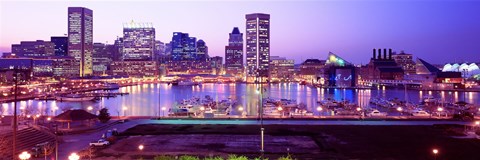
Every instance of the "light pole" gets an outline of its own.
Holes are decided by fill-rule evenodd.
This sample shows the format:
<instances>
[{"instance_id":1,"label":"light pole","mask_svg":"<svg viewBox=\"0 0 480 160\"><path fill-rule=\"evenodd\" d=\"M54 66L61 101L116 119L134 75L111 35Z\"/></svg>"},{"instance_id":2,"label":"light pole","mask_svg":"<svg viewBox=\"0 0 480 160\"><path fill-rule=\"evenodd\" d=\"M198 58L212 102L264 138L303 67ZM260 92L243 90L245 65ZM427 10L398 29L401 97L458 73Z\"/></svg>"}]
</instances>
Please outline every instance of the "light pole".
<instances>
[{"instance_id":1,"label":"light pole","mask_svg":"<svg viewBox=\"0 0 480 160\"><path fill-rule=\"evenodd\" d=\"M434 159L436 160L437 159L437 155L439 152L439 150L437 149L433 149L432 151L434 155Z\"/></svg>"},{"instance_id":2,"label":"light pole","mask_svg":"<svg viewBox=\"0 0 480 160\"><path fill-rule=\"evenodd\" d=\"M397 107L397 111L401 114L399 115L403 115L403 111L402 113L403 109L402 107Z\"/></svg>"},{"instance_id":3,"label":"light pole","mask_svg":"<svg viewBox=\"0 0 480 160\"><path fill-rule=\"evenodd\" d=\"M18 82L18 72L16 67L12 69L14 69L14 77L13 75L15 87L14 88L14 111L13 128L13 143L12 148L13 146L13 153L12 151L13 156L11 157L15 157L16 151L16 142L18 125L17 122L17 104Z\"/></svg>"},{"instance_id":4,"label":"light pole","mask_svg":"<svg viewBox=\"0 0 480 160\"><path fill-rule=\"evenodd\" d=\"M27 160L31 158L31 153L30 155L27 151L23 151L18 157L22 160Z\"/></svg>"},{"instance_id":5,"label":"light pole","mask_svg":"<svg viewBox=\"0 0 480 160\"><path fill-rule=\"evenodd\" d=\"M243 117L244 115L243 114L244 108L240 106L238 109L238 111L239 111L241 115L239 116Z\"/></svg>"},{"instance_id":6,"label":"light pole","mask_svg":"<svg viewBox=\"0 0 480 160\"><path fill-rule=\"evenodd\" d=\"M127 107L123 107L122 109L124 112L124 117L126 117L126 112L128 108Z\"/></svg>"},{"instance_id":7,"label":"light pole","mask_svg":"<svg viewBox=\"0 0 480 160\"><path fill-rule=\"evenodd\" d=\"M283 117L283 109L280 105L277 109L281 114L280 117Z\"/></svg>"},{"instance_id":8,"label":"light pole","mask_svg":"<svg viewBox=\"0 0 480 160\"><path fill-rule=\"evenodd\" d=\"M464 102L466 102L466 94L467 86L466 83L467 85L468 70L469 69L463 69L464 77Z\"/></svg>"},{"instance_id":9,"label":"light pole","mask_svg":"<svg viewBox=\"0 0 480 160\"><path fill-rule=\"evenodd\" d=\"M318 112L319 116L321 116L321 111L324 109L320 106L319 105L316 109Z\"/></svg>"},{"instance_id":10,"label":"light pole","mask_svg":"<svg viewBox=\"0 0 480 160\"><path fill-rule=\"evenodd\" d=\"M263 93L264 89L262 85L262 78L259 74L259 68L257 71L258 74L257 74L260 80L259 83L259 93L260 97L259 102L258 108L259 106L260 127L261 137L261 147L260 151L261 155L261 159L263 160L264 154L264 136L263 119Z\"/></svg>"},{"instance_id":11,"label":"light pole","mask_svg":"<svg viewBox=\"0 0 480 160\"><path fill-rule=\"evenodd\" d=\"M67 158L70 160L79 160L80 158L79 154L78 156L77 153L71 153L71 155Z\"/></svg>"},{"instance_id":12,"label":"light pole","mask_svg":"<svg viewBox=\"0 0 480 160\"><path fill-rule=\"evenodd\" d=\"M162 115L162 117L166 115L164 115L166 108L167 107L162 107L161 109L162 113L161 117Z\"/></svg>"},{"instance_id":13,"label":"light pole","mask_svg":"<svg viewBox=\"0 0 480 160\"><path fill-rule=\"evenodd\" d=\"M94 109L92 108L94 107L90 106L88 107L87 108L88 112L92 113L90 112Z\"/></svg>"},{"instance_id":14,"label":"light pole","mask_svg":"<svg viewBox=\"0 0 480 160\"><path fill-rule=\"evenodd\" d=\"M140 149L140 154L142 154L143 148L144 150L144 144L143 146L142 144L138 146L139 151ZM143 157L142 156L142 155L139 156ZM144 158L142 158L142 159L143 159Z\"/></svg>"}]
</instances>

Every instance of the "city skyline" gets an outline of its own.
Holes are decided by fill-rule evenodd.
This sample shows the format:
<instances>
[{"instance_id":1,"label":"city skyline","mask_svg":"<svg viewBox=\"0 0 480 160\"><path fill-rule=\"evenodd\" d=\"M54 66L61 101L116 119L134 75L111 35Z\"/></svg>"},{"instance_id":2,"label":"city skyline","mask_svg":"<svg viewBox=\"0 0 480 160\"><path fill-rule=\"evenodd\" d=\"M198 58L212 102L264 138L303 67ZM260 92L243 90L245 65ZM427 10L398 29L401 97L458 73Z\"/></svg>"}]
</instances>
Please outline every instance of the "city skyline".
<instances>
[{"instance_id":1,"label":"city skyline","mask_svg":"<svg viewBox=\"0 0 480 160\"><path fill-rule=\"evenodd\" d=\"M364 64L368 63L371 48L391 48L398 53L402 50L415 56L438 64L463 61L474 62L480 61L475 55L480 51L480 40L474 38L480 36L480 22L474 20L480 18L480 11L475 9L480 6L479 2L464 1L460 2L448 1L436 2L411 2L407 3L396 1L391 3L385 2L298 2L281 2L271 3L254 1L244 2L169 2L160 1L135 3L121 2L114 6L108 6L108 2L9 2L1 2L1 19L0 52L10 52L11 44L17 44L21 41L49 40L51 36L59 36L67 33L67 8L77 6L89 8L95 12L93 41L112 44L116 37L122 35L122 23L133 20L137 22L152 22L156 30L156 39L168 44L173 32L183 32L202 39L207 43L210 56L224 56L224 46L228 44L228 35L233 27L239 27L240 31L245 31L244 15L251 13L266 13L271 15L271 55L295 59L297 64L308 58L326 59L329 51L340 55L353 63ZM180 10L175 10L176 6L184 6L190 14L175 14ZM206 7L213 6L219 10L211 11L205 11ZM42 19L31 18L31 13L37 13ZM126 9L139 11L137 12L117 12ZM40 21L45 21L50 23L36 23L41 25L27 25ZM193 18L190 13L195 13L199 18ZM49 11L43 11L48 6ZM293 12L283 12L289 9Z\"/></svg>"}]
</instances>

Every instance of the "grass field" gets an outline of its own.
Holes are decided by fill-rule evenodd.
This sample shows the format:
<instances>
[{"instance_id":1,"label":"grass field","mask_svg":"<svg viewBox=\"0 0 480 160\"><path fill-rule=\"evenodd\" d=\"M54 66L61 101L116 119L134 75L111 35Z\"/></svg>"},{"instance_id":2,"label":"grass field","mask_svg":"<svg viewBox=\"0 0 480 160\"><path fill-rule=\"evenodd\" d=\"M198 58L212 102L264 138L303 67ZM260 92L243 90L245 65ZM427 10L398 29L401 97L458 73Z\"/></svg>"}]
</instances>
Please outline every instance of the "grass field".
<instances>
[{"instance_id":1,"label":"grass field","mask_svg":"<svg viewBox=\"0 0 480 160\"><path fill-rule=\"evenodd\" d=\"M294 125L290 126L280 125L265 125L265 156L272 159L290 154L297 159L386 159L425 160L434 159L432 149L439 149L438 160L448 159L457 160L480 160L480 139L463 139L451 138L452 135L459 135L464 126L448 125L420 126L352 126L336 125L328 126ZM260 127L256 125L178 125L144 124L129 129L122 133L120 139L111 146L96 152L100 159L109 157L124 158L133 158L141 156L145 158L152 157L156 155L182 155L187 154L203 157L220 155L224 156L229 154L246 155L253 158L259 156L260 142ZM139 153L137 148L138 144L145 144L145 150Z\"/></svg>"}]
</instances>

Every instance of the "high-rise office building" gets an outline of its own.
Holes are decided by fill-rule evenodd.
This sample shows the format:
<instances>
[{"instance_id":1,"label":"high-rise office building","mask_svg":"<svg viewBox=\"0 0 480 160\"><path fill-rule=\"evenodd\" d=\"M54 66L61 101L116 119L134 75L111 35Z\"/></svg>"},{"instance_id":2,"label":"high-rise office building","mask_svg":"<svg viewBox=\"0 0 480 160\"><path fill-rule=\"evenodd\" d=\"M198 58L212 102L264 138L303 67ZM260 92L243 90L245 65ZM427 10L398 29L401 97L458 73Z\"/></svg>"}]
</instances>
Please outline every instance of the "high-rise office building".
<instances>
[{"instance_id":1,"label":"high-rise office building","mask_svg":"<svg viewBox=\"0 0 480 160\"><path fill-rule=\"evenodd\" d=\"M270 50L270 15L261 13L255 13L251 14L246 14L246 52L247 74L247 82L266 82L269 76Z\"/></svg>"},{"instance_id":2,"label":"high-rise office building","mask_svg":"<svg viewBox=\"0 0 480 160\"><path fill-rule=\"evenodd\" d=\"M229 35L229 45L225 47L225 70L226 74L242 77L243 69L243 34L239 31L238 27L234 27L233 31Z\"/></svg>"},{"instance_id":3,"label":"high-rise office building","mask_svg":"<svg viewBox=\"0 0 480 160\"><path fill-rule=\"evenodd\" d=\"M115 53L115 47L116 46L107 44L99 43L95 43L94 42L93 47L94 48L92 57L93 61L93 65L92 70L93 68L93 75L98 76L109 74L108 69L110 68L110 64L112 63L113 54Z\"/></svg>"},{"instance_id":4,"label":"high-rise office building","mask_svg":"<svg viewBox=\"0 0 480 160\"><path fill-rule=\"evenodd\" d=\"M208 57L209 59L208 52L208 47L204 41L200 39L196 43L197 50L196 55L196 60L200 60L205 61Z\"/></svg>"},{"instance_id":5,"label":"high-rise office building","mask_svg":"<svg viewBox=\"0 0 480 160\"><path fill-rule=\"evenodd\" d=\"M14 54L19 57L29 57L38 58L52 56L54 55L54 45L52 42L40 40L36 40L38 41L23 41L19 44L12 44L12 54Z\"/></svg>"},{"instance_id":6,"label":"high-rise office building","mask_svg":"<svg viewBox=\"0 0 480 160\"><path fill-rule=\"evenodd\" d=\"M170 42L172 49L172 60L177 61L191 60L195 60L196 58L196 38L194 37L189 37L188 33L174 32L173 35L171 43Z\"/></svg>"},{"instance_id":7,"label":"high-rise office building","mask_svg":"<svg viewBox=\"0 0 480 160\"><path fill-rule=\"evenodd\" d=\"M81 7L69 7L68 10L68 55L75 58L75 65L79 67L79 76L83 77L84 76L92 75L93 72L92 67L93 38L93 11L87 8Z\"/></svg>"},{"instance_id":8,"label":"high-rise office building","mask_svg":"<svg viewBox=\"0 0 480 160\"><path fill-rule=\"evenodd\" d=\"M123 51L123 38L121 37L117 37L117 38L114 42L114 51L112 55L112 60L115 61L120 61L122 59Z\"/></svg>"},{"instance_id":9,"label":"high-rise office building","mask_svg":"<svg viewBox=\"0 0 480 160\"><path fill-rule=\"evenodd\" d=\"M124 23L123 28L123 34L124 32L123 41L123 60L144 60L149 61L153 60L153 55L155 47L155 29L151 23L137 23L133 21L129 23Z\"/></svg>"},{"instance_id":10,"label":"high-rise office building","mask_svg":"<svg viewBox=\"0 0 480 160\"><path fill-rule=\"evenodd\" d=\"M55 56L68 56L68 37L51 37L51 42L54 43L54 50Z\"/></svg>"}]
</instances>

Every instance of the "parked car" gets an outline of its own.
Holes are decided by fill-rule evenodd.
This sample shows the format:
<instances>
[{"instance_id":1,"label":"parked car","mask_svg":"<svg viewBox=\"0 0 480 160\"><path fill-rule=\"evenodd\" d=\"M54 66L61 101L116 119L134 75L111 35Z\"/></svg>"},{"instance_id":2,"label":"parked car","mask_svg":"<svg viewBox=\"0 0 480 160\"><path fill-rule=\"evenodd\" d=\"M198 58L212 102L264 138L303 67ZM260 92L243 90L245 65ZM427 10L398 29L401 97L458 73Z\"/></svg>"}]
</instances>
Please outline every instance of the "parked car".
<instances>
[{"instance_id":1,"label":"parked car","mask_svg":"<svg viewBox=\"0 0 480 160\"><path fill-rule=\"evenodd\" d=\"M103 139L101 139L97 141L90 142L90 146L106 146L110 144L109 142Z\"/></svg>"},{"instance_id":2,"label":"parked car","mask_svg":"<svg viewBox=\"0 0 480 160\"><path fill-rule=\"evenodd\" d=\"M453 114L453 119L465 121L470 121L474 120L475 115L473 113L466 111L462 110Z\"/></svg>"},{"instance_id":3,"label":"parked car","mask_svg":"<svg viewBox=\"0 0 480 160\"><path fill-rule=\"evenodd\" d=\"M419 111L414 111L412 112L412 116L419 117L427 117L431 116L428 112L421 110Z\"/></svg>"},{"instance_id":4,"label":"parked car","mask_svg":"<svg viewBox=\"0 0 480 160\"><path fill-rule=\"evenodd\" d=\"M383 116L387 116L387 113L385 112L381 112L377 110L374 110L366 114L368 117L374 117Z\"/></svg>"}]
</instances>

